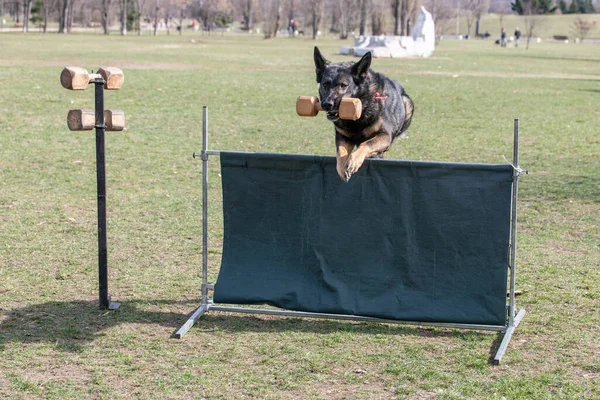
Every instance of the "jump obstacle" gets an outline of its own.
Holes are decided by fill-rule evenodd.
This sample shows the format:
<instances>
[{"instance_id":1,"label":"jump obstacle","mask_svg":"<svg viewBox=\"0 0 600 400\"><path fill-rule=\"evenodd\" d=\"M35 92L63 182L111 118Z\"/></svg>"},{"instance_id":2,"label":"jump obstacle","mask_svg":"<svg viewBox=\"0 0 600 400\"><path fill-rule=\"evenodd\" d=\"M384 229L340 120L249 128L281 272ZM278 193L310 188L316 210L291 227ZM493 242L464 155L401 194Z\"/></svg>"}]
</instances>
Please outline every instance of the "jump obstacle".
<instances>
[{"instance_id":1,"label":"jump obstacle","mask_svg":"<svg viewBox=\"0 0 600 400\"><path fill-rule=\"evenodd\" d=\"M514 332L526 312L516 309L515 294L518 178L521 172L518 151L519 119L514 120L513 164L477 164L376 160L367 160L359 172L346 184L337 177L334 157L231 152L208 149L208 108L203 107L202 151L193 155L202 159L202 271L201 304L174 335L180 339L205 312L214 311L363 321L503 332L503 338L494 357L494 363L499 364ZM222 263L216 283L208 282L208 159L216 155L220 157L223 194L224 233ZM250 307L259 304L274 306L278 309Z\"/></svg>"},{"instance_id":2,"label":"jump obstacle","mask_svg":"<svg viewBox=\"0 0 600 400\"><path fill-rule=\"evenodd\" d=\"M122 110L104 110L104 90L119 90L124 82L124 74L119 68L111 67L100 67L96 73L89 73L86 69L67 65L62 71L60 77L61 85L67 90L85 90L92 82L95 86L95 110L87 109L70 110L67 116L67 126L72 131L80 131L96 129L97 196L98 200L98 244L99 308L113 310L118 308L120 304L112 301L108 293L108 260L106 218L106 184L105 151L105 131L123 131L125 123L125 117Z\"/></svg>"}]
</instances>

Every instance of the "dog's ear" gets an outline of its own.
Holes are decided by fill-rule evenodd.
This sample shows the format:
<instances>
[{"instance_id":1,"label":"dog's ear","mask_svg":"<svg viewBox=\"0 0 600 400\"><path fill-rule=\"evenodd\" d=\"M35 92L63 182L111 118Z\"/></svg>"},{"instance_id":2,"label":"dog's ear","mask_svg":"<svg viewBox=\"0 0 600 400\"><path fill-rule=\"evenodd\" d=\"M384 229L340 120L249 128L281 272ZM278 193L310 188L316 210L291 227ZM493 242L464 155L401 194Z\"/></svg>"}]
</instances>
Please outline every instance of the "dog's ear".
<instances>
[{"instance_id":1,"label":"dog's ear","mask_svg":"<svg viewBox=\"0 0 600 400\"><path fill-rule=\"evenodd\" d=\"M359 61L352 66L351 71L352 75L356 78L361 80L365 78L370 67L372 58L371 52L366 52L363 56Z\"/></svg>"},{"instance_id":2,"label":"dog's ear","mask_svg":"<svg viewBox=\"0 0 600 400\"><path fill-rule=\"evenodd\" d=\"M317 46L315 46L314 49L314 60L316 71L316 79L318 83L320 83L322 76L324 70L329 63L322 55Z\"/></svg>"}]
</instances>

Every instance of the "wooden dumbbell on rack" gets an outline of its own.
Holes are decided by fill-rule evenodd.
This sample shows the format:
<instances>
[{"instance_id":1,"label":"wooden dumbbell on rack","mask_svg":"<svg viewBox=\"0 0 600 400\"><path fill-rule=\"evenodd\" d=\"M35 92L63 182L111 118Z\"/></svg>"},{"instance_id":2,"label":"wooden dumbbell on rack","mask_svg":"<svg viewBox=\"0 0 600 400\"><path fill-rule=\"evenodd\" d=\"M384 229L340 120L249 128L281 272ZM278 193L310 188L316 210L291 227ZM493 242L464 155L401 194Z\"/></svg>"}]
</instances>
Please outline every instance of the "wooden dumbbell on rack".
<instances>
[{"instance_id":1,"label":"wooden dumbbell on rack","mask_svg":"<svg viewBox=\"0 0 600 400\"><path fill-rule=\"evenodd\" d=\"M109 90L116 90L120 89L124 82L124 75L121 69L114 67L100 67L96 73L90 73L84 68L72 66L66 66L63 70L60 76L60 80L63 87L70 90L85 90L89 83L93 83L96 79L100 78L104 80L104 89Z\"/></svg>"},{"instance_id":2,"label":"wooden dumbbell on rack","mask_svg":"<svg viewBox=\"0 0 600 400\"><path fill-rule=\"evenodd\" d=\"M359 98L342 98L338 111L339 118L345 120L356 120L360 118L362 111L362 104ZM297 114L301 116L316 116L319 111L323 111L319 99L315 96L299 96L297 100L296 107Z\"/></svg>"},{"instance_id":3,"label":"wooden dumbbell on rack","mask_svg":"<svg viewBox=\"0 0 600 400\"><path fill-rule=\"evenodd\" d=\"M67 118L67 122L68 128L72 131L83 131L95 129L95 112L90 109L76 109L74 110L69 110ZM104 122L106 127L105 131L122 131L125 126L125 116L123 111L119 110L104 110Z\"/></svg>"}]
</instances>

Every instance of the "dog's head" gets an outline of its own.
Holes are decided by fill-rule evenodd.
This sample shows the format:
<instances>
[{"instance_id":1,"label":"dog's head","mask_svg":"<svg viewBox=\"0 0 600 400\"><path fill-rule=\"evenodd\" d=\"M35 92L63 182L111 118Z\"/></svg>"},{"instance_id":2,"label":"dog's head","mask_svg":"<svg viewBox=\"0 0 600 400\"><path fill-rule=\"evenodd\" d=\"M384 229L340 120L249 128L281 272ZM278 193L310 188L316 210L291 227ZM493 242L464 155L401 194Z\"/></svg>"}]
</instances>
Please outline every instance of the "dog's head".
<instances>
[{"instance_id":1,"label":"dog's head","mask_svg":"<svg viewBox=\"0 0 600 400\"><path fill-rule=\"evenodd\" d=\"M347 97L359 97L361 93L365 90L363 85L368 74L371 63L371 52L366 53L357 63L348 62L336 63L331 63L324 58L316 45L314 51L314 59L316 70L316 79L319 84L319 97L322 109L327 112L327 118L334 122L339 119L338 112L339 106L342 98Z\"/></svg>"}]
</instances>

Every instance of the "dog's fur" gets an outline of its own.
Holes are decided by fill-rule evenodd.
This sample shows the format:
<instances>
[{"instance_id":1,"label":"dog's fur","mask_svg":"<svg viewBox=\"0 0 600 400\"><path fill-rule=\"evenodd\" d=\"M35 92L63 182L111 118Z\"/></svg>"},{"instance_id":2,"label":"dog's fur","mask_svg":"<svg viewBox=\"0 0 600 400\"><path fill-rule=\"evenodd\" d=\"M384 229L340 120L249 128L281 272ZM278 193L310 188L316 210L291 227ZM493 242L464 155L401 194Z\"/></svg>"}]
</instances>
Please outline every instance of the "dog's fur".
<instances>
[{"instance_id":1,"label":"dog's fur","mask_svg":"<svg viewBox=\"0 0 600 400\"><path fill-rule=\"evenodd\" d=\"M357 172L366 158L383 158L383 153L388 150L394 140L405 133L411 122L414 109L413 103L400 84L370 69L371 61L371 53L367 53L357 62L331 63L324 58L317 47L314 47L314 59L316 70L316 78L319 85L319 97L322 109L327 112L327 118L334 123L336 148L337 172L341 179L347 182L353 174ZM345 97L352 97L360 99L362 103L362 114L358 120L341 120L338 115L338 111L341 99Z\"/></svg>"}]
</instances>

